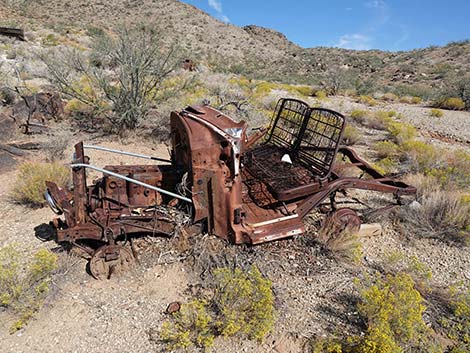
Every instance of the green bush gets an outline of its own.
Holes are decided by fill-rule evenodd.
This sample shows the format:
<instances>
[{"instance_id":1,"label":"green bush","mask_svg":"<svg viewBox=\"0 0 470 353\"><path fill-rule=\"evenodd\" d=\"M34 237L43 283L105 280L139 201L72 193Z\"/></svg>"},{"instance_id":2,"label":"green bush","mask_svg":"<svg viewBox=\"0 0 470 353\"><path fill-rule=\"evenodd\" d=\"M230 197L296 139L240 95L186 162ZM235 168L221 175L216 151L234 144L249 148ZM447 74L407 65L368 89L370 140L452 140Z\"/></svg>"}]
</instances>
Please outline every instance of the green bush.
<instances>
[{"instance_id":1,"label":"green bush","mask_svg":"<svg viewBox=\"0 0 470 353\"><path fill-rule=\"evenodd\" d=\"M360 299L358 310L365 322L367 328L363 334L340 340L335 338L317 339L310 342L311 353L398 353L411 352L442 353L442 348L434 342L432 329L428 328L423 318L425 309L424 300L420 293L415 288L415 283L410 275L403 273L383 276L378 274L373 277L368 277L363 282L355 281L358 287Z\"/></svg>"},{"instance_id":2,"label":"green bush","mask_svg":"<svg viewBox=\"0 0 470 353\"><path fill-rule=\"evenodd\" d=\"M363 104L370 106L375 106L377 105L377 101L373 98L371 96L363 95L356 100L360 103Z\"/></svg>"},{"instance_id":3,"label":"green bush","mask_svg":"<svg viewBox=\"0 0 470 353\"><path fill-rule=\"evenodd\" d=\"M380 141L374 145L374 148L377 153L378 158L385 158L394 157L398 156L399 146L393 142L389 141Z\"/></svg>"},{"instance_id":4,"label":"green bush","mask_svg":"<svg viewBox=\"0 0 470 353\"><path fill-rule=\"evenodd\" d=\"M395 139L400 144L405 142L411 140L417 136L417 131L415 127L410 124L397 122L391 122L387 124L387 129L390 133Z\"/></svg>"},{"instance_id":5,"label":"green bush","mask_svg":"<svg viewBox=\"0 0 470 353\"><path fill-rule=\"evenodd\" d=\"M214 271L215 285L214 294L210 300L194 300L186 304L182 304L180 310L172 314L171 319L163 323L160 332L161 340L167 344L169 349L187 348L193 345L200 347L210 347L217 336L231 336L239 334L245 335L249 338L261 341L268 332L272 330L275 318L274 297L271 281L263 277L259 270L253 265L247 272L240 269L220 268Z\"/></svg>"},{"instance_id":6,"label":"green bush","mask_svg":"<svg viewBox=\"0 0 470 353\"><path fill-rule=\"evenodd\" d=\"M64 187L68 184L70 177L70 170L66 167L56 162L50 163L27 162L20 166L18 175L12 191L12 199L17 202L28 204L32 206L41 206L45 204L44 194L46 190L45 182L48 181L55 182L59 187Z\"/></svg>"},{"instance_id":7,"label":"green bush","mask_svg":"<svg viewBox=\"0 0 470 353\"><path fill-rule=\"evenodd\" d=\"M436 108L432 108L430 111L430 116L435 117L442 117L444 114L442 110Z\"/></svg>"},{"instance_id":8,"label":"green bush","mask_svg":"<svg viewBox=\"0 0 470 353\"><path fill-rule=\"evenodd\" d=\"M172 314L172 321L165 321L162 325L160 334L162 341L166 343L169 349L187 348L194 344L200 347L208 347L212 346L215 336L213 332L213 320L208 311L207 302L202 300L194 300L186 304L182 304L180 310Z\"/></svg>"},{"instance_id":9,"label":"green bush","mask_svg":"<svg viewBox=\"0 0 470 353\"><path fill-rule=\"evenodd\" d=\"M350 125L346 125L345 130L344 128L342 139L342 143L349 146L357 143L362 140L362 136L358 129Z\"/></svg>"},{"instance_id":10,"label":"green bush","mask_svg":"<svg viewBox=\"0 0 470 353\"><path fill-rule=\"evenodd\" d=\"M423 319L423 314L425 310L424 300L420 294L415 288L415 283L410 275L402 272L395 275L379 276L358 284L361 301L358 305L359 312L367 322L367 330L365 336L360 342L356 349L357 352L403 352L405 348L409 351L423 351L428 352L432 351L431 335L432 331L428 328Z\"/></svg>"},{"instance_id":11,"label":"green bush","mask_svg":"<svg viewBox=\"0 0 470 353\"><path fill-rule=\"evenodd\" d=\"M215 305L220 315L218 322L218 328L222 335L229 336L239 333L245 334L250 338L262 340L265 335L272 330L275 318L274 297L272 290L272 284L270 280L264 278L258 269L253 265L249 270L245 272L237 268L233 270L226 268L215 270L216 289L214 300Z\"/></svg>"},{"instance_id":12,"label":"green bush","mask_svg":"<svg viewBox=\"0 0 470 353\"><path fill-rule=\"evenodd\" d=\"M452 110L461 110L465 109L465 104L463 100L459 98L453 97L449 97L451 98L446 98L440 99L434 102L434 106L440 108Z\"/></svg>"},{"instance_id":13,"label":"green bush","mask_svg":"<svg viewBox=\"0 0 470 353\"><path fill-rule=\"evenodd\" d=\"M353 110L350 114L351 118L359 122L365 121L364 120L368 114L368 112L364 110Z\"/></svg>"},{"instance_id":14,"label":"green bush","mask_svg":"<svg viewBox=\"0 0 470 353\"><path fill-rule=\"evenodd\" d=\"M411 103L414 104L418 104L422 103L422 98L420 97L415 96L411 98Z\"/></svg>"},{"instance_id":15,"label":"green bush","mask_svg":"<svg viewBox=\"0 0 470 353\"><path fill-rule=\"evenodd\" d=\"M10 327L12 332L22 328L35 313L40 309L50 290L51 278L53 272L58 268L57 261L57 256L48 250L41 249L35 253L31 259L27 259L26 263L24 263L25 256L20 254L15 246L11 245L6 247L0 248L0 305L12 310L15 315L19 319Z\"/></svg>"},{"instance_id":16,"label":"green bush","mask_svg":"<svg viewBox=\"0 0 470 353\"><path fill-rule=\"evenodd\" d=\"M390 93L386 93L380 98L383 100L389 102L394 102L398 100L398 95L397 97L394 93L388 92Z\"/></svg>"}]
</instances>

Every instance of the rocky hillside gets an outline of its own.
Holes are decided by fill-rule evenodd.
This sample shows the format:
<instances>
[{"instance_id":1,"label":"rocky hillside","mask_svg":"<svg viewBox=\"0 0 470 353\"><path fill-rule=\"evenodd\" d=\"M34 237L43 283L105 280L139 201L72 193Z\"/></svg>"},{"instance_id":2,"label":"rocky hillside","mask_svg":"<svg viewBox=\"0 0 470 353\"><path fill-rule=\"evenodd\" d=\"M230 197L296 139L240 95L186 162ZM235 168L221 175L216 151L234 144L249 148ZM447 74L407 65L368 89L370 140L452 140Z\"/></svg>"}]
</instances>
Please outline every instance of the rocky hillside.
<instances>
[{"instance_id":1,"label":"rocky hillside","mask_svg":"<svg viewBox=\"0 0 470 353\"><path fill-rule=\"evenodd\" d=\"M241 27L221 22L193 6L174 0L127 0L123 1L77 0L72 2L61 0L37 1L21 0L23 1L2 0L7 3L7 7L0 10L0 25L16 25L24 28L28 31L46 26L60 33L87 33L97 28L111 30L132 24L151 23L157 26L168 43L178 43L190 58L199 63L203 63L218 71L228 71L245 74L253 77L301 83L319 83L328 72L337 72L341 70L353 72L362 79L371 79L380 87L404 85L432 88L441 86L442 80L454 76L459 76L470 70L470 42L451 43L443 47L432 47L404 52L387 52L375 50L361 51L332 48L302 48L291 42L282 33L252 25Z\"/></svg>"}]
</instances>

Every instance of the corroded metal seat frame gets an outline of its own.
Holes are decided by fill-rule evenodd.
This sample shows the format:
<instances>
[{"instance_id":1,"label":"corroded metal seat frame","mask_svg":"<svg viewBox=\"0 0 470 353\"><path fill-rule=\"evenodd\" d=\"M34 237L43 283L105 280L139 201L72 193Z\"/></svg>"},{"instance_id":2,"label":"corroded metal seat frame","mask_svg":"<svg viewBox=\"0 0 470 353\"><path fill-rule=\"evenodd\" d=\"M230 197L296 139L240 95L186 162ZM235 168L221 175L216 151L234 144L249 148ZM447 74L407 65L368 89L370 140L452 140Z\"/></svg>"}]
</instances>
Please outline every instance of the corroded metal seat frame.
<instances>
[{"instance_id":1,"label":"corroded metal seat frame","mask_svg":"<svg viewBox=\"0 0 470 353\"><path fill-rule=\"evenodd\" d=\"M306 103L293 99L283 99L278 102L274 118L263 143L253 148L245 154L245 164L251 175L264 182L274 197L280 201L287 201L312 194L320 188L323 182L329 178L342 136L345 120L344 116L336 112L326 109L309 107Z\"/></svg>"}]
</instances>

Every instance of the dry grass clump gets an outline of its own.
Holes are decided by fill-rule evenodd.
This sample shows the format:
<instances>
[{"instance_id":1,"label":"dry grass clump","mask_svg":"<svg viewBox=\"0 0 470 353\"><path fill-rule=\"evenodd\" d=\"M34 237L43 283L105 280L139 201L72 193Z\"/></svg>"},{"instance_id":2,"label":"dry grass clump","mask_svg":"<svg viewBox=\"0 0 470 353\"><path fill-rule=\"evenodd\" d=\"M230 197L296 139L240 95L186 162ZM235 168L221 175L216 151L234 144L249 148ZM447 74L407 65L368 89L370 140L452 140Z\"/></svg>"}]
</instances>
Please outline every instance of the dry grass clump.
<instances>
[{"instance_id":1,"label":"dry grass clump","mask_svg":"<svg viewBox=\"0 0 470 353\"><path fill-rule=\"evenodd\" d=\"M27 162L20 166L18 175L11 194L12 199L16 202L27 204L31 206L43 206L45 203L44 194L46 190L45 182L48 181L55 182L59 187L64 187L69 183L70 177L70 170L62 164L56 162L50 163Z\"/></svg>"},{"instance_id":2,"label":"dry grass clump","mask_svg":"<svg viewBox=\"0 0 470 353\"><path fill-rule=\"evenodd\" d=\"M355 264L360 263L362 256L362 249L360 241L356 233L347 227L343 229L339 228L333 221L326 219L321 226L315 239L329 255L333 256L337 260L355 263Z\"/></svg>"},{"instance_id":3,"label":"dry grass clump","mask_svg":"<svg viewBox=\"0 0 470 353\"><path fill-rule=\"evenodd\" d=\"M360 124L369 128L380 130L385 130L388 125L392 122L392 117L396 116L396 112L392 111L381 111L371 112L363 110L354 110L350 114L351 118Z\"/></svg>"},{"instance_id":4,"label":"dry grass clump","mask_svg":"<svg viewBox=\"0 0 470 353\"><path fill-rule=\"evenodd\" d=\"M396 157L399 153L399 149L398 145L391 141L380 141L374 145L374 148L377 153L378 158Z\"/></svg>"},{"instance_id":5,"label":"dry grass clump","mask_svg":"<svg viewBox=\"0 0 470 353\"><path fill-rule=\"evenodd\" d=\"M460 192L451 192L440 190L435 191L420 191L421 196L418 204L412 204L408 207L402 209L399 213L400 219L409 226L408 230L412 230L414 234L423 237L434 238L456 243L467 245L470 241L470 205L462 200Z\"/></svg>"},{"instance_id":6,"label":"dry grass clump","mask_svg":"<svg viewBox=\"0 0 470 353\"><path fill-rule=\"evenodd\" d=\"M436 108L432 108L430 111L429 115L433 117L442 117L444 114L445 113L441 110Z\"/></svg>"},{"instance_id":7,"label":"dry grass clump","mask_svg":"<svg viewBox=\"0 0 470 353\"><path fill-rule=\"evenodd\" d=\"M465 103L461 98L451 97L449 98L445 98L438 100L434 102L434 107L439 108L451 110L464 110L465 108Z\"/></svg>"},{"instance_id":8,"label":"dry grass clump","mask_svg":"<svg viewBox=\"0 0 470 353\"><path fill-rule=\"evenodd\" d=\"M11 245L6 247L0 248L0 306L12 311L16 319L10 329L12 333L24 327L33 316L41 307L51 289L51 277L53 273L58 267L56 255L46 249L40 249L30 258L21 254L15 246Z\"/></svg>"},{"instance_id":9,"label":"dry grass clump","mask_svg":"<svg viewBox=\"0 0 470 353\"><path fill-rule=\"evenodd\" d=\"M411 103L414 104L418 104L422 103L422 98L417 96L415 96L411 98Z\"/></svg>"},{"instance_id":10,"label":"dry grass clump","mask_svg":"<svg viewBox=\"0 0 470 353\"><path fill-rule=\"evenodd\" d=\"M373 97L365 95L362 95L358 97L357 102L363 104L370 106L376 106L377 104L377 102Z\"/></svg>"},{"instance_id":11,"label":"dry grass clump","mask_svg":"<svg viewBox=\"0 0 470 353\"><path fill-rule=\"evenodd\" d=\"M387 102L394 102L399 100L398 96L393 93L389 92L382 95L381 99Z\"/></svg>"},{"instance_id":12,"label":"dry grass clump","mask_svg":"<svg viewBox=\"0 0 470 353\"><path fill-rule=\"evenodd\" d=\"M343 133L342 139L342 143L349 146L356 144L362 140L362 136L358 129L350 125L346 125L346 126Z\"/></svg>"},{"instance_id":13,"label":"dry grass clump","mask_svg":"<svg viewBox=\"0 0 470 353\"><path fill-rule=\"evenodd\" d=\"M46 154L47 161L52 162L57 161L63 159L65 155L65 151L69 144L72 136L71 132L67 130L63 129L57 129L53 134L49 134L47 141L42 145L43 149Z\"/></svg>"}]
</instances>

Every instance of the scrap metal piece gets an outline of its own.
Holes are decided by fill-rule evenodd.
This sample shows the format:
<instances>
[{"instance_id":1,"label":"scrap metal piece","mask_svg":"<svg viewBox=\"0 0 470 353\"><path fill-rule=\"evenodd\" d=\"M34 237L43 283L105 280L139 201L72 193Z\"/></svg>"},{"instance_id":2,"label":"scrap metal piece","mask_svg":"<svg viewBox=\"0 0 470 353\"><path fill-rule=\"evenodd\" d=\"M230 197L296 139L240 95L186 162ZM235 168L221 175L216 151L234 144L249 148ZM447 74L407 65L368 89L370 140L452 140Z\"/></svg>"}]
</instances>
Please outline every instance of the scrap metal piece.
<instances>
[{"instance_id":1,"label":"scrap metal piece","mask_svg":"<svg viewBox=\"0 0 470 353\"><path fill-rule=\"evenodd\" d=\"M0 35L2 35L10 37L14 37L22 41L26 41L25 35L23 29L15 28L4 27L0 27Z\"/></svg>"},{"instance_id":2,"label":"scrap metal piece","mask_svg":"<svg viewBox=\"0 0 470 353\"><path fill-rule=\"evenodd\" d=\"M105 279L109 279L114 275L118 275L127 272L135 263L134 257L130 248L119 245L106 245L97 249L90 260L89 264L90 268L90 271L94 278L101 280Z\"/></svg>"}]
</instances>

